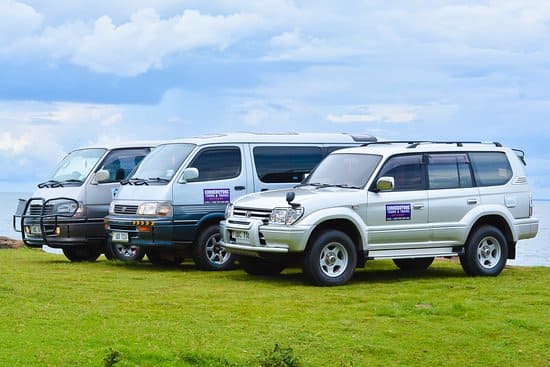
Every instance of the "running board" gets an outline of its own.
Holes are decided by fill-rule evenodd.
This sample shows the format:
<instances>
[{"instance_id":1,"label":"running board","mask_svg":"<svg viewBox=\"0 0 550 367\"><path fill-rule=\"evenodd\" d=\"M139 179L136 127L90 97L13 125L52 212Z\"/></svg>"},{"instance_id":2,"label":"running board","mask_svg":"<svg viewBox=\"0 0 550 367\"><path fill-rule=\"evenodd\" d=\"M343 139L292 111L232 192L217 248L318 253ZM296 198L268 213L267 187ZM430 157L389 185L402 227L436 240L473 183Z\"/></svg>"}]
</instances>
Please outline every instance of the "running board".
<instances>
[{"instance_id":1,"label":"running board","mask_svg":"<svg viewBox=\"0 0 550 367\"><path fill-rule=\"evenodd\" d=\"M436 257L450 257L459 255L458 249L455 247L440 247L436 248L430 248L408 249L382 250L372 250L367 252L367 259L371 260L374 259L388 259L411 258Z\"/></svg>"}]
</instances>

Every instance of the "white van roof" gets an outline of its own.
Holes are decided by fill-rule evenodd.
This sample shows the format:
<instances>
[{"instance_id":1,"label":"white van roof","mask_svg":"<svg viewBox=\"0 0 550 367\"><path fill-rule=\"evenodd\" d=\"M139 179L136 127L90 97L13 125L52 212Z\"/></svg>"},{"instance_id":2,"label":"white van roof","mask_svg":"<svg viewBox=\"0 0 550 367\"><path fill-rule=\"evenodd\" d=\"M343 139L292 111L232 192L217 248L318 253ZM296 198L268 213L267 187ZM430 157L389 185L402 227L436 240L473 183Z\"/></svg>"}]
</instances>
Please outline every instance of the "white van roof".
<instances>
[{"instance_id":1,"label":"white van roof","mask_svg":"<svg viewBox=\"0 0 550 367\"><path fill-rule=\"evenodd\" d=\"M221 143L364 143L376 141L376 137L366 134L330 133L299 133L293 132L271 133L253 133L245 132L243 133L230 133L199 136L173 140L165 143L189 143L199 145Z\"/></svg>"},{"instance_id":2,"label":"white van roof","mask_svg":"<svg viewBox=\"0 0 550 367\"><path fill-rule=\"evenodd\" d=\"M107 143L105 144L91 145L77 148L73 150L92 149L105 149L109 150L125 148L132 148L151 147L155 147L159 145L167 142L167 140L160 140L152 141L149 140L145 141L138 141L120 142L116 142L111 144Z\"/></svg>"}]
</instances>

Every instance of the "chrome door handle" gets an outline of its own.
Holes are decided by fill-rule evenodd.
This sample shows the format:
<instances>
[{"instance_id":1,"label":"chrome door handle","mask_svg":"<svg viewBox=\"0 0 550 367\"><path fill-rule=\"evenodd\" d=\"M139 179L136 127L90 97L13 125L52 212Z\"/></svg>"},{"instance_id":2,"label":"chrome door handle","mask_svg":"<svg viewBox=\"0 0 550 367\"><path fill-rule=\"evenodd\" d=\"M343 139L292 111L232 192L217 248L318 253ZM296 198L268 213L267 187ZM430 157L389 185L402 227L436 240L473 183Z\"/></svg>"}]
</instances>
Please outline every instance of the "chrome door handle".
<instances>
[{"instance_id":1,"label":"chrome door handle","mask_svg":"<svg viewBox=\"0 0 550 367\"><path fill-rule=\"evenodd\" d=\"M416 210L423 209L424 209L424 204L413 204L413 209L418 209Z\"/></svg>"},{"instance_id":2,"label":"chrome door handle","mask_svg":"<svg viewBox=\"0 0 550 367\"><path fill-rule=\"evenodd\" d=\"M476 199L468 199L467 202L467 204L472 205L477 204L478 202L478 200Z\"/></svg>"}]
</instances>

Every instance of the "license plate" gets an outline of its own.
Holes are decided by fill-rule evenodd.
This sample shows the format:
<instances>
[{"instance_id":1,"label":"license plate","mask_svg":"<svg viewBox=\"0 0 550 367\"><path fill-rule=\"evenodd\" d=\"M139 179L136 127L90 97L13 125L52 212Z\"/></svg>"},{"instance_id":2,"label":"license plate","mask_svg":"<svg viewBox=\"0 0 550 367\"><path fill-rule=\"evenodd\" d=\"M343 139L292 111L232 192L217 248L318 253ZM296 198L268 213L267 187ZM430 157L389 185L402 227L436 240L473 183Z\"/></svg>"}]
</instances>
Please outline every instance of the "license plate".
<instances>
[{"instance_id":1,"label":"license plate","mask_svg":"<svg viewBox=\"0 0 550 367\"><path fill-rule=\"evenodd\" d=\"M115 242L128 242L128 233L126 232L113 232L112 235L112 241Z\"/></svg>"},{"instance_id":2,"label":"license plate","mask_svg":"<svg viewBox=\"0 0 550 367\"><path fill-rule=\"evenodd\" d=\"M234 237L236 242L244 242L248 243L249 241L249 233L244 231L233 231L233 237Z\"/></svg>"},{"instance_id":3,"label":"license plate","mask_svg":"<svg viewBox=\"0 0 550 367\"><path fill-rule=\"evenodd\" d=\"M35 235L40 235L42 234L41 227L40 225L31 225L30 228L30 234Z\"/></svg>"}]
</instances>

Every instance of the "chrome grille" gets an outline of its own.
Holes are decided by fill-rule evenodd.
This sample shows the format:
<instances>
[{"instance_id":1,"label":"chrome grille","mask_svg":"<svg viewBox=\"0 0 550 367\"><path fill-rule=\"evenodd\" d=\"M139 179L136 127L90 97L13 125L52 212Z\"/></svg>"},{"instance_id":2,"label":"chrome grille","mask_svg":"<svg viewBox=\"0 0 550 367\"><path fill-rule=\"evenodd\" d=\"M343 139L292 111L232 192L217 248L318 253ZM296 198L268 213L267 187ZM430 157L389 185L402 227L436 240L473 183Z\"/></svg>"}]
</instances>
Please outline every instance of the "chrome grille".
<instances>
[{"instance_id":1,"label":"chrome grille","mask_svg":"<svg viewBox=\"0 0 550 367\"><path fill-rule=\"evenodd\" d=\"M132 215L137 213L138 207L137 205L115 205L114 208L114 212L117 214L130 214Z\"/></svg>"},{"instance_id":2,"label":"chrome grille","mask_svg":"<svg viewBox=\"0 0 550 367\"><path fill-rule=\"evenodd\" d=\"M48 215L52 215L53 211L53 205L46 205L45 210L44 208L44 213L42 213L42 209L43 205L41 204L32 204L29 206L28 213L29 215L33 216Z\"/></svg>"},{"instance_id":3,"label":"chrome grille","mask_svg":"<svg viewBox=\"0 0 550 367\"><path fill-rule=\"evenodd\" d=\"M240 207L235 207L233 210L233 216L237 217L241 217L255 219L265 220L269 220L272 210L270 209L260 209Z\"/></svg>"}]
</instances>

